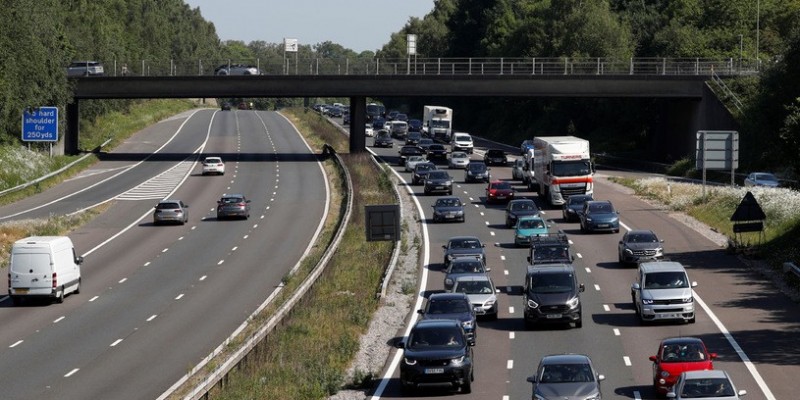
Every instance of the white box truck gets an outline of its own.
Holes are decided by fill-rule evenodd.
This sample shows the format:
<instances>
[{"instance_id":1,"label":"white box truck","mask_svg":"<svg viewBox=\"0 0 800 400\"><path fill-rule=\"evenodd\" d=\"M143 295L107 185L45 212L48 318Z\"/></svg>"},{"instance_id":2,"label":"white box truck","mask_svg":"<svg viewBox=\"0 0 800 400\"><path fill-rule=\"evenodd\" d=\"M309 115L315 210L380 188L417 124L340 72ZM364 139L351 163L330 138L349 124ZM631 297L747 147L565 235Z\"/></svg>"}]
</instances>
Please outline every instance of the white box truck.
<instances>
[{"instance_id":1,"label":"white box truck","mask_svg":"<svg viewBox=\"0 0 800 400\"><path fill-rule=\"evenodd\" d=\"M534 137L534 174L533 178L538 186L538 194L548 203L554 206L563 205L569 196L579 194L593 194L593 170L591 159L589 141L573 136Z\"/></svg>"},{"instance_id":2,"label":"white box truck","mask_svg":"<svg viewBox=\"0 0 800 400\"><path fill-rule=\"evenodd\" d=\"M61 303L66 295L70 293L79 293L81 281L80 265L83 261L82 257L76 254L73 244L67 236L34 236L21 239L13 243L11 251L8 276L9 280L9 295L15 305L19 305L23 298L36 297L49 298Z\"/></svg>"},{"instance_id":3,"label":"white box truck","mask_svg":"<svg viewBox=\"0 0 800 400\"><path fill-rule=\"evenodd\" d=\"M422 124L423 134L434 139L445 142L449 142L452 133L453 111L451 108L440 106L425 105L424 108Z\"/></svg>"}]
</instances>

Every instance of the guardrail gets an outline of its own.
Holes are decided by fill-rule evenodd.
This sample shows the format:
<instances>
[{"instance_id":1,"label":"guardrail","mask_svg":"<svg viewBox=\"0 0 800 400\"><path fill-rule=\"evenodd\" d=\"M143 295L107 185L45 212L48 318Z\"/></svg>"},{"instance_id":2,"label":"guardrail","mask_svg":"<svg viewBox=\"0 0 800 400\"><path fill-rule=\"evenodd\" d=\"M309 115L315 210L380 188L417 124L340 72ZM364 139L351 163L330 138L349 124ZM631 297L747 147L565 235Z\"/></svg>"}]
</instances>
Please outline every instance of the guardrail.
<instances>
[{"instance_id":1,"label":"guardrail","mask_svg":"<svg viewBox=\"0 0 800 400\"><path fill-rule=\"evenodd\" d=\"M783 265L783 269L784 273L789 273L793 274L796 278L800 279L800 269L797 265L792 262L785 262Z\"/></svg>"},{"instance_id":2,"label":"guardrail","mask_svg":"<svg viewBox=\"0 0 800 400\"><path fill-rule=\"evenodd\" d=\"M623 59L600 57L513 57L487 58L481 57L459 58L345 58L302 58L288 57L284 59L201 60L108 60L104 62L106 76L186 76L217 75L217 71L229 70L236 66L251 66L251 71L245 72L245 68L233 68L243 73L262 75L469 75L609 75L684 76L717 74L721 76L758 74L761 66L756 60L735 60L731 58L657 58L651 57Z\"/></svg>"},{"instance_id":3,"label":"guardrail","mask_svg":"<svg viewBox=\"0 0 800 400\"><path fill-rule=\"evenodd\" d=\"M323 154L333 157L337 165L344 172L347 189L347 201L344 215L339 221L335 236L320 260L303 282L287 301L270 317L266 324L248 339L233 355L223 362L211 373L194 387L183 399L207 399L210 391L216 386L227 382L228 374L247 360L248 356L263 340L288 314L293 308L306 294L324 271L329 261L334 254L346 230L352 214L353 205L352 180L350 174L342 160L332 147L326 144L323 150ZM208 357L168 390L170 394L175 392L178 388L206 366L214 354ZM217 348L220 349L228 345L228 340Z\"/></svg>"}]
</instances>

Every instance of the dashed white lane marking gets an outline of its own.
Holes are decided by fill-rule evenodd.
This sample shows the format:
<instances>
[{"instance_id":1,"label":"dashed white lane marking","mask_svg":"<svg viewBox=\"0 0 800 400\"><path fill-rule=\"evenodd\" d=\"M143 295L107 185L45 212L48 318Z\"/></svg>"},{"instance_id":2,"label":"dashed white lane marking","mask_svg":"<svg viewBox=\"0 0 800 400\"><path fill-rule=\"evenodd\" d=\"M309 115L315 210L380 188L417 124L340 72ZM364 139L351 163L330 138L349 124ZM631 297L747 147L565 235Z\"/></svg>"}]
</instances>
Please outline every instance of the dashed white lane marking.
<instances>
[{"instance_id":1,"label":"dashed white lane marking","mask_svg":"<svg viewBox=\"0 0 800 400\"><path fill-rule=\"evenodd\" d=\"M502 398L502 400L508 400L510 399L508 395L504 395Z\"/></svg>"},{"instance_id":2,"label":"dashed white lane marking","mask_svg":"<svg viewBox=\"0 0 800 400\"><path fill-rule=\"evenodd\" d=\"M604 311L608 312L610 311L610 307L606 304L604 304L603 307Z\"/></svg>"},{"instance_id":3,"label":"dashed white lane marking","mask_svg":"<svg viewBox=\"0 0 800 400\"><path fill-rule=\"evenodd\" d=\"M623 360L626 366L630 366L632 365L629 357L624 355Z\"/></svg>"},{"instance_id":4,"label":"dashed white lane marking","mask_svg":"<svg viewBox=\"0 0 800 400\"><path fill-rule=\"evenodd\" d=\"M514 314L515 310L513 306L510 306L509 309L509 314Z\"/></svg>"},{"instance_id":5,"label":"dashed white lane marking","mask_svg":"<svg viewBox=\"0 0 800 400\"><path fill-rule=\"evenodd\" d=\"M13 348L23 343L25 341L21 340L19 340L13 344L9 346L9 348Z\"/></svg>"},{"instance_id":6,"label":"dashed white lane marking","mask_svg":"<svg viewBox=\"0 0 800 400\"><path fill-rule=\"evenodd\" d=\"M162 253L164 253L168 251L168 248L166 248L162 250Z\"/></svg>"},{"instance_id":7,"label":"dashed white lane marking","mask_svg":"<svg viewBox=\"0 0 800 400\"><path fill-rule=\"evenodd\" d=\"M207 277L208 276L204 275L198 279L200 280L198 281L204 281Z\"/></svg>"},{"instance_id":8,"label":"dashed white lane marking","mask_svg":"<svg viewBox=\"0 0 800 400\"><path fill-rule=\"evenodd\" d=\"M250 235L245 235L244 234L243 239L247 239L249 236Z\"/></svg>"},{"instance_id":9,"label":"dashed white lane marking","mask_svg":"<svg viewBox=\"0 0 800 400\"><path fill-rule=\"evenodd\" d=\"M155 315L150 316L146 321L146 322L150 322L156 318L158 316L154 314Z\"/></svg>"},{"instance_id":10,"label":"dashed white lane marking","mask_svg":"<svg viewBox=\"0 0 800 400\"><path fill-rule=\"evenodd\" d=\"M65 319L65 316L62 316L58 318L53 321L53 323L57 323Z\"/></svg>"},{"instance_id":11,"label":"dashed white lane marking","mask_svg":"<svg viewBox=\"0 0 800 400\"><path fill-rule=\"evenodd\" d=\"M504 275L507 275L505 276L509 275L509 271L508 270L504 270Z\"/></svg>"},{"instance_id":12,"label":"dashed white lane marking","mask_svg":"<svg viewBox=\"0 0 800 400\"><path fill-rule=\"evenodd\" d=\"M256 229L258 226L258 224L254 224L253 227L253 229Z\"/></svg>"},{"instance_id":13,"label":"dashed white lane marking","mask_svg":"<svg viewBox=\"0 0 800 400\"><path fill-rule=\"evenodd\" d=\"M79 371L79 368L76 368L72 370L63 376L65 377L66 378L67 378L73 375Z\"/></svg>"},{"instance_id":14,"label":"dashed white lane marking","mask_svg":"<svg viewBox=\"0 0 800 400\"><path fill-rule=\"evenodd\" d=\"M265 215L261 215L260 218L260 219L264 219L265 217Z\"/></svg>"},{"instance_id":15,"label":"dashed white lane marking","mask_svg":"<svg viewBox=\"0 0 800 400\"><path fill-rule=\"evenodd\" d=\"M238 248L238 246L234 246L231 250L233 252L235 252Z\"/></svg>"},{"instance_id":16,"label":"dashed white lane marking","mask_svg":"<svg viewBox=\"0 0 800 400\"><path fill-rule=\"evenodd\" d=\"M574 244L572 240L570 239L568 239L568 243L571 245L573 245Z\"/></svg>"},{"instance_id":17,"label":"dashed white lane marking","mask_svg":"<svg viewBox=\"0 0 800 400\"><path fill-rule=\"evenodd\" d=\"M585 270L588 274L591 274L591 269L588 267L586 267Z\"/></svg>"},{"instance_id":18,"label":"dashed white lane marking","mask_svg":"<svg viewBox=\"0 0 800 400\"><path fill-rule=\"evenodd\" d=\"M175 299L175 300L179 300L184 297L184 294L179 294Z\"/></svg>"},{"instance_id":19,"label":"dashed white lane marking","mask_svg":"<svg viewBox=\"0 0 800 400\"><path fill-rule=\"evenodd\" d=\"M88 301L91 302L92 302L99 298L99 296L95 296L93 297Z\"/></svg>"},{"instance_id":20,"label":"dashed white lane marking","mask_svg":"<svg viewBox=\"0 0 800 400\"><path fill-rule=\"evenodd\" d=\"M513 340L514 338L515 340L515 332L511 331L513 332L509 332L509 339Z\"/></svg>"},{"instance_id":21,"label":"dashed white lane marking","mask_svg":"<svg viewBox=\"0 0 800 400\"><path fill-rule=\"evenodd\" d=\"M489 221L485 221L485 223L487 226L491 224L490 223Z\"/></svg>"},{"instance_id":22,"label":"dashed white lane marking","mask_svg":"<svg viewBox=\"0 0 800 400\"><path fill-rule=\"evenodd\" d=\"M613 332L615 336L620 336L620 334L621 334L619 329L614 327Z\"/></svg>"},{"instance_id":23,"label":"dashed white lane marking","mask_svg":"<svg viewBox=\"0 0 800 400\"><path fill-rule=\"evenodd\" d=\"M178 241L180 241L184 239L184 237L182 236L178 238Z\"/></svg>"},{"instance_id":24,"label":"dashed white lane marking","mask_svg":"<svg viewBox=\"0 0 800 400\"><path fill-rule=\"evenodd\" d=\"M481 217L482 216L485 216L485 213L484 212L480 212Z\"/></svg>"},{"instance_id":25,"label":"dashed white lane marking","mask_svg":"<svg viewBox=\"0 0 800 400\"><path fill-rule=\"evenodd\" d=\"M503 262L504 261L506 260L506 257L503 255L501 255L500 258Z\"/></svg>"},{"instance_id":26,"label":"dashed white lane marking","mask_svg":"<svg viewBox=\"0 0 800 400\"><path fill-rule=\"evenodd\" d=\"M490 231L490 236L495 236L495 232L494 231Z\"/></svg>"},{"instance_id":27,"label":"dashed white lane marking","mask_svg":"<svg viewBox=\"0 0 800 400\"><path fill-rule=\"evenodd\" d=\"M218 265L220 265L224 263L224 260L220 260L217 264Z\"/></svg>"},{"instance_id":28,"label":"dashed white lane marking","mask_svg":"<svg viewBox=\"0 0 800 400\"><path fill-rule=\"evenodd\" d=\"M151 262L147 261L149 262L145 262L143 266L145 267L149 266Z\"/></svg>"},{"instance_id":29,"label":"dashed white lane marking","mask_svg":"<svg viewBox=\"0 0 800 400\"><path fill-rule=\"evenodd\" d=\"M507 363L507 369L513 369L513 360L508 360Z\"/></svg>"},{"instance_id":30,"label":"dashed white lane marking","mask_svg":"<svg viewBox=\"0 0 800 400\"><path fill-rule=\"evenodd\" d=\"M123 341L123 339L118 339L109 346L111 347L115 347L115 346Z\"/></svg>"},{"instance_id":31,"label":"dashed white lane marking","mask_svg":"<svg viewBox=\"0 0 800 400\"><path fill-rule=\"evenodd\" d=\"M597 284L595 284L594 287L596 291L600 291L600 286Z\"/></svg>"},{"instance_id":32,"label":"dashed white lane marking","mask_svg":"<svg viewBox=\"0 0 800 400\"><path fill-rule=\"evenodd\" d=\"M582 254L580 253L576 253L576 256L580 259L582 259Z\"/></svg>"},{"instance_id":33,"label":"dashed white lane marking","mask_svg":"<svg viewBox=\"0 0 800 400\"><path fill-rule=\"evenodd\" d=\"M119 284L120 282L120 284L125 282L126 280L127 282L127 278L124 278L118 281Z\"/></svg>"}]
</instances>

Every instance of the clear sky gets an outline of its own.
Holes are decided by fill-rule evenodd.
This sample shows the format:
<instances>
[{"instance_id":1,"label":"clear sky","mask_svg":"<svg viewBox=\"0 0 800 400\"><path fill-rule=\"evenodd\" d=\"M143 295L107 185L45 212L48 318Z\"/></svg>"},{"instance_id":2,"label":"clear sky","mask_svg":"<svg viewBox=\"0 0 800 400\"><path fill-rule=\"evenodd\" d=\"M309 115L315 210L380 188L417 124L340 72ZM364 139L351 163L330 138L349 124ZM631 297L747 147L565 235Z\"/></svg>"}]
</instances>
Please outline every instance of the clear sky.
<instances>
[{"instance_id":1,"label":"clear sky","mask_svg":"<svg viewBox=\"0 0 800 400\"><path fill-rule=\"evenodd\" d=\"M283 43L284 38L297 39L300 45L310 45L330 41L357 52L378 50L390 40L390 35L404 27L411 16L422 18L433 9L434 0L225 0L184 0L193 8L200 7L203 18L213 23L221 40L240 40L246 43L256 40L262 40L269 43Z\"/></svg>"}]
</instances>

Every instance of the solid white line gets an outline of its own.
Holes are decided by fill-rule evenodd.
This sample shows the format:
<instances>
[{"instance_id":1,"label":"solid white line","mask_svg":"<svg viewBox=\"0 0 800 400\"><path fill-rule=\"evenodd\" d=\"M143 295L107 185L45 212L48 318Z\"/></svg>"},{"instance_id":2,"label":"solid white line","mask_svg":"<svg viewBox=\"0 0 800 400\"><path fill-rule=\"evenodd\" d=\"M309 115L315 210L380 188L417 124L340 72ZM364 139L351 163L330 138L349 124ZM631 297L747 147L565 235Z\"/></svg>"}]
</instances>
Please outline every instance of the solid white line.
<instances>
[{"instance_id":1,"label":"solid white line","mask_svg":"<svg viewBox=\"0 0 800 400\"><path fill-rule=\"evenodd\" d=\"M175 299L175 300L179 300L184 297L184 294L179 294Z\"/></svg>"},{"instance_id":2,"label":"solid white line","mask_svg":"<svg viewBox=\"0 0 800 400\"><path fill-rule=\"evenodd\" d=\"M118 339L110 345L110 347L114 347L118 344L124 340L122 339Z\"/></svg>"},{"instance_id":3,"label":"solid white line","mask_svg":"<svg viewBox=\"0 0 800 400\"><path fill-rule=\"evenodd\" d=\"M79 368L76 368L74 369L65 375L63 376L66 378L70 377L71 376L79 371Z\"/></svg>"},{"instance_id":4,"label":"solid white line","mask_svg":"<svg viewBox=\"0 0 800 400\"><path fill-rule=\"evenodd\" d=\"M65 319L65 316L62 316L53 321L53 323L57 323Z\"/></svg>"},{"instance_id":5,"label":"solid white line","mask_svg":"<svg viewBox=\"0 0 800 400\"><path fill-rule=\"evenodd\" d=\"M629 357L628 356L624 356L623 359L624 363L626 366L630 366L632 365Z\"/></svg>"},{"instance_id":6,"label":"solid white line","mask_svg":"<svg viewBox=\"0 0 800 400\"><path fill-rule=\"evenodd\" d=\"M156 318L158 316L154 314L155 315L150 316L146 321L146 322L150 322Z\"/></svg>"},{"instance_id":7,"label":"solid white line","mask_svg":"<svg viewBox=\"0 0 800 400\"><path fill-rule=\"evenodd\" d=\"M13 348L19 345L25 341L23 340L19 340L13 344L9 346L9 348Z\"/></svg>"},{"instance_id":8,"label":"solid white line","mask_svg":"<svg viewBox=\"0 0 800 400\"><path fill-rule=\"evenodd\" d=\"M707 305L694 290L693 292L694 298L708 315L736 352L761 389L767 400L777 400L757 370L755 366L741 347L736 341L727 329Z\"/></svg>"},{"instance_id":9,"label":"solid white line","mask_svg":"<svg viewBox=\"0 0 800 400\"><path fill-rule=\"evenodd\" d=\"M514 361L512 360L508 360L507 363L507 369L513 369L513 367Z\"/></svg>"},{"instance_id":10,"label":"solid white line","mask_svg":"<svg viewBox=\"0 0 800 400\"><path fill-rule=\"evenodd\" d=\"M633 230L625 224L620 220L619 222L620 226L621 226L628 231L629 231Z\"/></svg>"}]
</instances>

